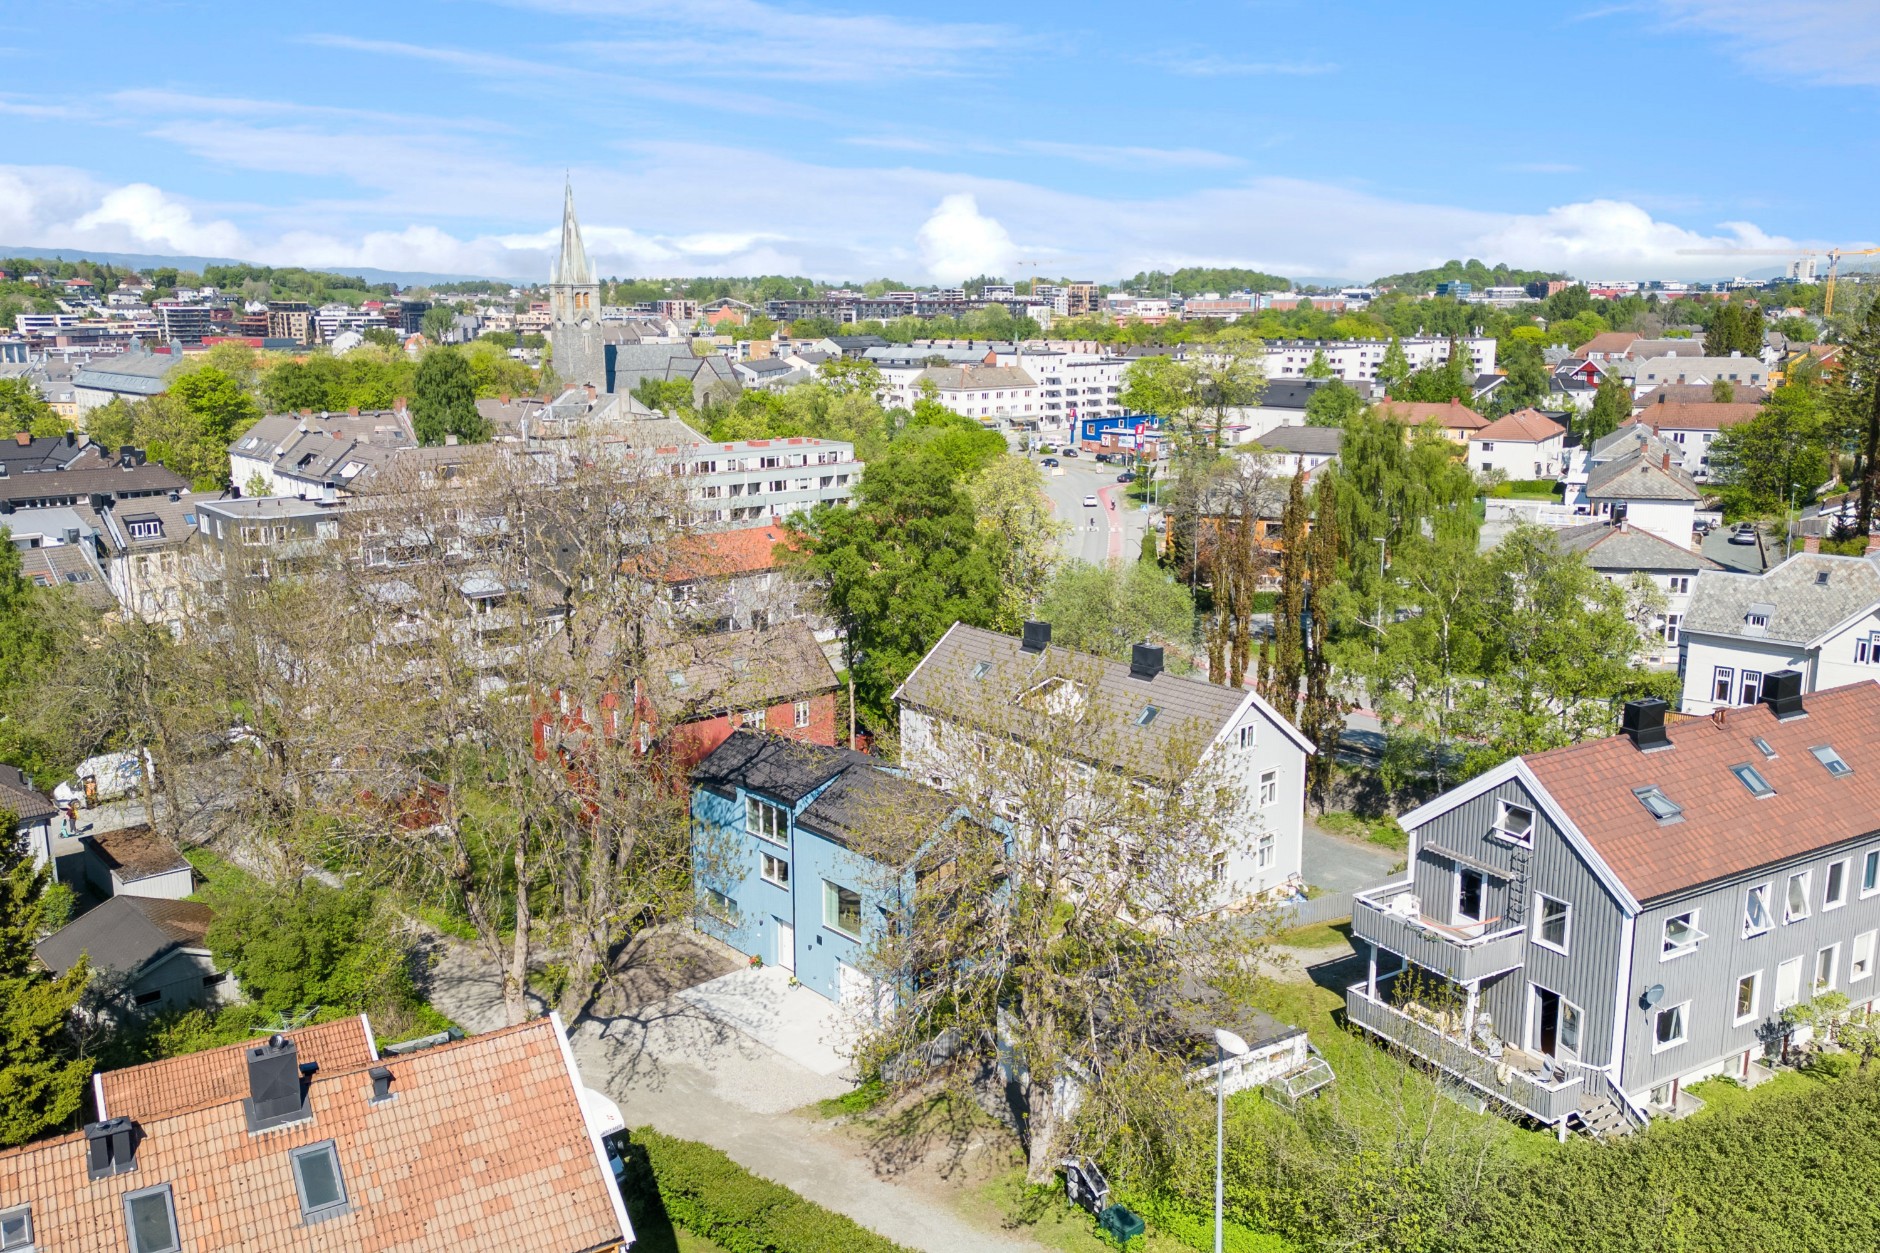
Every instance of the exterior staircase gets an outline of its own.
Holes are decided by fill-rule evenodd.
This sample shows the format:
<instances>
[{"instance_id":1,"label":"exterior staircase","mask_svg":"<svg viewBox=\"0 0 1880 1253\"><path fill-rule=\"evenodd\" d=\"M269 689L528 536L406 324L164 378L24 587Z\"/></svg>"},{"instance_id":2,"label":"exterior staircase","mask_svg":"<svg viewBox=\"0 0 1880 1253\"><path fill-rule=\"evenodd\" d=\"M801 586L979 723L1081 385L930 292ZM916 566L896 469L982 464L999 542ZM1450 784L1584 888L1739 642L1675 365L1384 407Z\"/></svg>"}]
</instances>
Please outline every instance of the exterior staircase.
<instances>
[{"instance_id":1,"label":"exterior staircase","mask_svg":"<svg viewBox=\"0 0 1880 1253\"><path fill-rule=\"evenodd\" d=\"M1647 1125L1648 1118L1633 1106L1605 1073L1589 1070L1585 1073L1587 1100L1576 1116L1582 1129L1597 1139L1605 1140L1628 1134Z\"/></svg>"}]
</instances>

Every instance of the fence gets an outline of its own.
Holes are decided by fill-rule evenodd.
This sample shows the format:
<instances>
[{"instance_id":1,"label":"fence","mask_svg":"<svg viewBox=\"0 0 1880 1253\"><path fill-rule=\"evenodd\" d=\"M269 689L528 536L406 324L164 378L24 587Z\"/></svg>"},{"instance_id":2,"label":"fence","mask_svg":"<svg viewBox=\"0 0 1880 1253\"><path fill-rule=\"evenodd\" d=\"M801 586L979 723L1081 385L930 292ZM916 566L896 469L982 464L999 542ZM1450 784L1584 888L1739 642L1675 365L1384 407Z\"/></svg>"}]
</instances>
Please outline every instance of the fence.
<instances>
[{"instance_id":1,"label":"fence","mask_svg":"<svg viewBox=\"0 0 1880 1253\"><path fill-rule=\"evenodd\" d=\"M1336 921L1350 917L1352 913L1354 896L1349 892L1323 894L1318 897L1281 907L1278 917L1281 928L1289 928Z\"/></svg>"}]
</instances>

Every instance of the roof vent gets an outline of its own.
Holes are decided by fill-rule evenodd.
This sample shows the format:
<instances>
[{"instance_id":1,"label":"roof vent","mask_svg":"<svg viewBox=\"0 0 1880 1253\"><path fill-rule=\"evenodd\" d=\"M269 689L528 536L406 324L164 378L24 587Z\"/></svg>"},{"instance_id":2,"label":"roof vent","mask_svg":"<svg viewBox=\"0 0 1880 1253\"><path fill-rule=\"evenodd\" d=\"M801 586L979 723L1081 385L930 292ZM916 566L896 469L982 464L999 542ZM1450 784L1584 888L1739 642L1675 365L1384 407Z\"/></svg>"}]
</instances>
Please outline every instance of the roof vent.
<instances>
[{"instance_id":1,"label":"roof vent","mask_svg":"<svg viewBox=\"0 0 1880 1253\"><path fill-rule=\"evenodd\" d=\"M1022 645L1023 652L1039 653L1045 650L1050 644L1052 630L1050 622L1029 620L1023 624Z\"/></svg>"},{"instance_id":2,"label":"roof vent","mask_svg":"<svg viewBox=\"0 0 1880 1253\"><path fill-rule=\"evenodd\" d=\"M1625 702L1622 715L1622 732L1631 738L1640 751L1672 747L1665 729L1664 720L1669 707L1666 701L1660 698L1652 697Z\"/></svg>"},{"instance_id":3,"label":"roof vent","mask_svg":"<svg viewBox=\"0 0 1880 1253\"><path fill-rule=\"evenodd\" d=\"M1152 679L1164 669L1164 650L1162 646L1140 643L1132 645L1132 653L1130 665L1130 673L1132 677L1142 679Z\"/></svg>"},{"instance_id":4,"label":"roof vent","mask_svg":"<svg viewBox=\"0 0 1880 1253\"><path fill-rule=\"evenodd\" d=\"M249 1131L258 1131L306 1118L306 1089L295 1043L283 1035L275 1034L265 1044L245 1050L250 1093L247 1105Z\"/></svg>"},{"instance_id":5,"label":"roof vent","mask_svg":"<svg viewBox=\"0 0 1880 1253\"><path fill-rule=\"evenodd\" d=\"M141 1137L136 1125L126 1116L85 1125L83 1130L87 1140L87 1162L89 1178L94 1180L134 1170L136 1149Z\"/></svg>"},{"instance_id":6,"label":"roof vent","mask_svg":"<svg viewBox=\"0 0 1880 1253\"><path fill-rule=\"evenodd\" d=\"M1806 716L1802 698L1802 674L1797 670L1789 669L1768 674L1764 680L1762 690L1762 703L1766 704L1779 721Z\"/></svg>"}]
</instances>

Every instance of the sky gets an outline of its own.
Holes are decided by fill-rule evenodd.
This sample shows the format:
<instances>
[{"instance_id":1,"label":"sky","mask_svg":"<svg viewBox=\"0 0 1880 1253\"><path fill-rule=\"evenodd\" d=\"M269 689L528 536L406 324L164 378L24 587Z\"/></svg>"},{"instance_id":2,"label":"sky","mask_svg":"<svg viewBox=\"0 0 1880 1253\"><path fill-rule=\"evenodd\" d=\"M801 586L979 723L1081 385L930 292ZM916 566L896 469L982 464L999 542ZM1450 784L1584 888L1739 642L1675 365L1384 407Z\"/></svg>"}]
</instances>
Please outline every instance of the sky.
<instances>
[{"instance_id":1,"label":"sky","mask_svg":"<svg viewBox=\"0 0 1880 1253\"><path fill-rule=\"evenodd\" d=\"M0 244L237 257L258 262L546 278L557 238L564 176L572 181L590 255L605 276L802 274L833 281L954 282L979 273L1116 280L1144 269L1233 264L1283 275L1360 280L1465 256L1598 278L1726 276L1783 265L1782 255L1693 255L1693 249L1867 246L1880 230L1865 211L1880 190L1880 4L1872 0L1499 0L1264 0L888 5L845 0L431 0L231 5L222 0L44 0L9 13L0 54Z\"/></svg>"}]
</instances>

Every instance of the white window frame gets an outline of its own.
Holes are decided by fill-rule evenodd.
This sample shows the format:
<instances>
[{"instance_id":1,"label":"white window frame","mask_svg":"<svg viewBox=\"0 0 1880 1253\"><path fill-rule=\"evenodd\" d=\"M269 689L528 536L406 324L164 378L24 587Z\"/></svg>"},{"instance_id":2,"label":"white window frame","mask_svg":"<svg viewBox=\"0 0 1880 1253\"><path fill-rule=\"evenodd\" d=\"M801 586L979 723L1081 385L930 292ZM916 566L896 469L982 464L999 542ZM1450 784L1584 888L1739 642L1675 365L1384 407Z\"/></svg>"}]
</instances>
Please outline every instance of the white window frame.
<instances>
[{"instance_id":1,"label":"white window frame","mask_svg":"<svg viewBox=\"0 0 1880 1253\"><path fill-rule=\"evenodd\" d=\"M1274 768L1262 772L1259 778L1259 807L1266 807L1277 803L1279 797L1278 778L1278 769Z\"/></svg>"},{"instance_id":2,"label":"white window frame","mask_svg":"<svg viewBox=\"0 0 1880 1253\"><path fill-rule=\"evenodd\" d=\"M1771 1005L1772 1011L1779 1012L1800 1002L1803 957L1793 957L1778 964ZM1793 992L1789 999L1784 999L1783 986L1785 979L1785 972L1793 972Z\"/></svg>"},{"instance_id":3,"label":"white window frame","mask_svg":"<svg viewBox=\"0 0 1880 1253\"><path fill-rule=\"evenodd\" d=\"M1455 874L1451 916L1452 926L1479 925L1482 921L1480 914L1485 913L1487 906L1487 875L1469 866L1458 866ZM1473 918L1464 917L1460 912L1463 893L1463 882L1466 875L1474 875L1481 883L1478 906L1478 916Z\"/></svg>"},{"instance_id":4,"label":"white window frame","mask_svg":"<svg viewBox=\"0 0 1880 1253\"><path fill-rule=\"evenodd\" d=\"M760 848L760 879L764 882L787 890L789 886L790 863L787 859ZM779 876L773 876L770 872L771 862L783 868Z\"/></svg>"},{"instance_id":5,"label":"white window frame","mask_svg":"<svg viewBox=\"0 0 1880 1253\"><path fill-rule=\"evenodd\" d=\"M1535 925L1530 936L1531 942L1543 948L1563 954L1569 953L1571 940L1572 908L1570 902L1536 891L1534 903ZM1543 937L1543 924L1546 916L1545 901L1562 906L1562 940L1558 945Z\"/></svg>"},{"instance_id":6,"label":"white window frame","mask_svg":"<svg viewBox=\"0 0 1880 1253\"><path fill-rule=\"evenodd\" d=\"M749 833L764 841L788 848L790 843L790 815L787 809L747 793L745 830ZM775 816L776 831L766 831L760 815L764 810Z\"/></svg>"},{"instance_id":7,"label":"white window frame","mask_svg":"<svg viewBox=\"0 0 1880 1253\"><path fill-rule=\"evenodd\" d=\"M1785 889L1783 922L1786 925L1805 920L1810 916L1812 905L1812 868L1790 873L1784 878ZM1791 890L1795 879L1800 879L1802 883L1801 899L1804 904L1800 913L1791 912L1791 906L1796 894Z\"/></svg>"},{"instance_id":8,"label":"white window frame","mask_svg":"<svg viewBox=\"0 0 1880 1253\"><path fill-rule=\"evenodd\" d=\"M350 1209L350 1197L338 1156L336 1141L327 1140L290 1150L290 1160L303 1223L309 1225L347 1213ZM338 1200L315 1206L308 1205L301 1164L304 1159L324 1154L331 1160L334 1181L339 1191Z\"/></svg>"},{"instance_id":9,"label":"white window frame","mask_svg":"<svg viewBox=\"0 0 1880 1253\"><path fill-rule=\"evenodd\" d=\"M1746 1012L1736 1013L1736 1000L1732 1002L1733 1026L1741 1027L1754 1021L1759 1017L1761 1006L1761 995L1763 980L1763 971L1759 970L1739 976L1735 986L1736 992L1739 998L1743 982L1747 981L1751 983L1750 1005Z\"/></svg>"},{"instance_id":10,"label":"white window frame","mask_svg":"<svg viewBox=\"0 0 1880 1253\"><path fill-rule=\"evenodd\" d=\"M1770 909L1770 898L1773 888L1773 881L1757 885L1751 885L1746 891L1743 915L1743 938L1748 939L1769 933L1774 927L1774 916ZM1750 899L1760 893L1765 923L1760 929L1754 929L1750 919Z\"/></svg>"},{"instance_id":11,"label":"white window frame","mask_svg":"<svg viewBox=\"0 0 1880 1253\"><path fill-rule=\"evenodd\" d=\"M1855 935L1851 946L1847 982L1852 984L1872 977L1876 942L1876 931L1869 930Z\"/></svg>"},{"instance_id":12,"label":"white window frame","mask_svg":"<svg viewBox=\"0 0 1880 1253\"><path fill-rule=\"evenodd\" d=\"M1701 911L1696 908L1664 918L1661 929L1661 962L1670 961L1695 953L1702 941L1709 937L1697 926ZM1671 924L1683 918L1691 938L1683 944L1673 947L1670 935Z\"/></svg>"},{"instance_id":13,"label":"white window frame","mask_svg":"<svg viewBox=\"0 0 1880 1253\"><path fill-rule=\"evenodd\" d=\"M806 728L810 725L811 715L811 702L806 700L795 701L793 706L794 726L798 729Z\"/></svg>"},{"instance_id":14,"label":"white window frame","mask_svg":"<svg viewBox=\"0 0 1880 1253\"><path fill-rule=\"evenodd\" d=\"M1689 1000L1659 1009L1653 1019L1652 1037L1652 1052L1657 1053L1681 1046L1689 1041ZM1667 1041L1660 1039L1659 1024L1667 1014L1675 1014L1679 1033L1676 1038Z\"/></svg>"},{"instance_id":15,"label":"white window frame","mask_svg":"<svg viewBox=\"0 0 1880 1253\"><path fill-rule=\"evenodd\" d=\"M1271 832L1262 832L1256 841L1255 858L1256 869L1264 870L1270 868L1276 860L1276 835Z\"/></svg>"},{"instance_id":16,"label":"white window frame","mask_svg":"<svg viewBox=\"0 0 1880 1253\"><path fill-rule=\"evenodd\" d=\"M24 1225L24 1241L1 1245L8 1253L31 1253L35 1249L31 1205L12 1206L0 1211L0 1223L11 1221L22 1221ZM0 1240L4 1240L4 1235L0 1233Z\"/></svg>"},{"instance_id":17,"label":"white window frame","mask_svg":"<svg viewBox=\"0 0 1880 1253\"><path fill-rule=\"evenodd\" d=\"M1824 891L1822 913L1843 907L1847 903L1851 870L1851 859L1844 858L1828 864L1824 869ZM1837 898L1829 899L1828 892L1832 889L1834 872L1838 867L1841 873L1840 893Z\"/></svg>"},{"instance_id":18,"label":"white window frame","mask_svg":"<svg viewBox=\"0 0 1880 1253\"><path fill-rule=\"evenodd\" d=\"M1819 947L1815 955L1813 971L1810 978L1811 997L1834 990L1840 971L1840 961L1841 943L1837 942ZM1828 972L1825 982L1821 977L1821 960L1824 954L1828 957Z\"/></svg>"},{"instance_id":19,"label":"white window frame","mask_svg":"<svg viewBox=\"0 0 1880 1253\"><path fill-rule=\"evenodd\" d=\"M1535 816L1534 807L1498 798L1494 832L1512 842L1526 846L1532 845ZM1510 826L1509 815L1511 810L1519 810L1527 815L1525 826Z\"/></svg>"},{"instance_id":20,"label":"white window frame","mask_svg":"<svg viewBox=\"0 0 1880 1253\"><path fill-rule=\"evenodd\" d=\"M1249 723L1238 728L1238 747L1242 750L1250 750L1257 747L1257 723Z\"/></svg>"},{"instance_id":21,"label":"white window frame","mask_svg":"<svg viewBox=\"0 0 1880 1253\"><path fill-rule=\"evenodd\" d=\"M1860 898L1865 899L1880 893L1880 848L1867 850L1863 858L1862 885L1860 889Z\"/></svg>"},{"instance_id":22,"label":"white window frame","mask_svg":"<svg viewBox=\"0 0 1880 1253\"><path fill-rule=\"evenodd\" d=\"M850 939L860 940L865 904L858 890L824 879L823 884L823 894L822 922L826 929ZM849 892L857 898L857 929L852 932L840 925L840 892Z\"/></svg>"}]
</instances>

